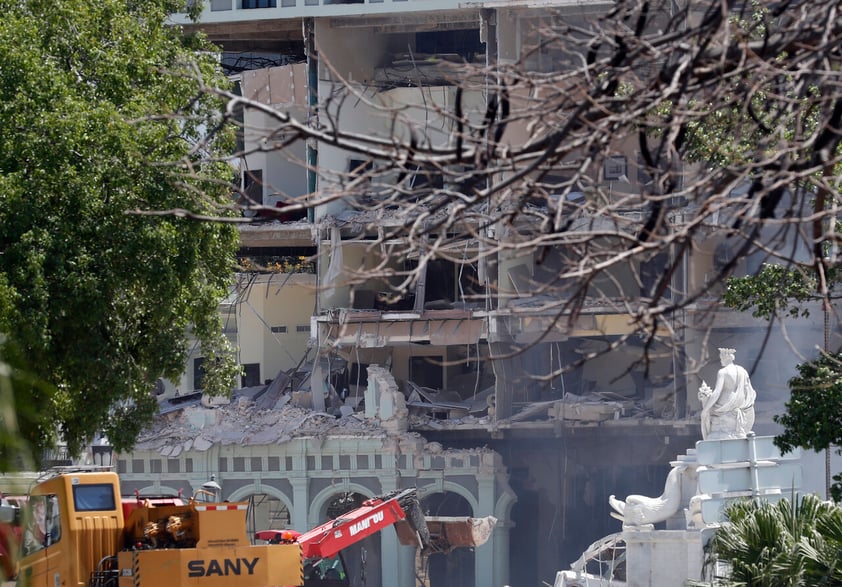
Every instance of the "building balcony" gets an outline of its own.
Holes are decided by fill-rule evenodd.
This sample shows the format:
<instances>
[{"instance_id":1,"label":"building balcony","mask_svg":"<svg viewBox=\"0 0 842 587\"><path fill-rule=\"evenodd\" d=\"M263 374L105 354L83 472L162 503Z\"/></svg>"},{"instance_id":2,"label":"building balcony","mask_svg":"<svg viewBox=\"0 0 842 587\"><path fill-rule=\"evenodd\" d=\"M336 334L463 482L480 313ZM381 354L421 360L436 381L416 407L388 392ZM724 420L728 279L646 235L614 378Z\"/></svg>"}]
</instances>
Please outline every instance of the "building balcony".
<instances>
[{"instance_id":1,"label":"building balcony","mask_svg":"<svg viewBox=\"0 0 842 587\"><path fill-rule=\"evenodd\" d=\"M401 23L392 16L385 22L381 15L419 13L428 13L425 19L429 24L437 18L429 13L439 13L440 22L444 27L453 22L449 13L461 11L473 12L481 8L513 8L546 7L557 8L591 6L602 6L613 3L602 0L483 0L467 3L460 0L211 0L199 20L201 26L222 23L244 23L256 21L273 21L320 17L342 17L349 16L360 17L356 26L373 27L384 25L393 26ZM173 22L183 25L194 25L186 14L180 13L172 16Z\"/></svg>"},{"instance_id":2,"label":"building balcony","mask_svg":"<svg viewBox=\"0 0 842 587\"><path fill-rule=\"evenodd\" d=\"M487 336L486 312L467 309L424 310L420 312L341 309L336 309L314 319L319 332L321 344L340 347L347 346L359 348L378 348L408 344L429 344L433 345L474 344Z\"/></svg>"},{"instance_id":3,"label":"building balcony","mask_svg":"<svg viewBox=\"0 0 842 587\"><path fill-rule=\"evenodd\" d=\"M440 13L442 24L447 25L449 21L446 15L457 11L465 12L465 4L457 0L362 0L358 1L316 0L212 0L202 14L198 24L203 29L221 24L241 23L245 24L252 23L255 28L261 28L273 22L288 21L299 22L297 31L300 35L300 19L320 17L359 17L357 26L374 27L396 24L393 16L385 20L386 15L421 13ZM174 22L188 27L195 25L186 14L171 15ZM482 7L482 2L478 2L469 12L475 13L477 9ZM428 15L427 20L436 17Z\"/></svg>"}]
</instances>

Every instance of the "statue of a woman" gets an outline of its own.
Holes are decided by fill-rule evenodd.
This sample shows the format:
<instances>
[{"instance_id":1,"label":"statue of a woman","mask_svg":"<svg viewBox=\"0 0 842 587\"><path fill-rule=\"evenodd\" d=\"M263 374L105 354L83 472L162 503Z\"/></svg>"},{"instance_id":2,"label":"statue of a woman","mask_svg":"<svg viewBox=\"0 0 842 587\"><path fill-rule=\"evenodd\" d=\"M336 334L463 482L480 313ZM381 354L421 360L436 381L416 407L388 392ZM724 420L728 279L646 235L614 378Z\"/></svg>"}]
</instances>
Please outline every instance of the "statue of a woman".
<instances>
[{"instance_id":1,"label":"statue of a woman","mask_svg":"<svg viewBox=\"0 0 842 587\"><path fill-rule=\"evenodd\" d=\"M711 389L703 380L698 396L702 404L701 423L702 436L704 440L735 438L745 438L752 429L755 417L754 408L756 393L752 386L748 373L744 368L734 363L736 349L719 348L722 368L718 371L715 389Z\"/></svg>"}]
</instances>

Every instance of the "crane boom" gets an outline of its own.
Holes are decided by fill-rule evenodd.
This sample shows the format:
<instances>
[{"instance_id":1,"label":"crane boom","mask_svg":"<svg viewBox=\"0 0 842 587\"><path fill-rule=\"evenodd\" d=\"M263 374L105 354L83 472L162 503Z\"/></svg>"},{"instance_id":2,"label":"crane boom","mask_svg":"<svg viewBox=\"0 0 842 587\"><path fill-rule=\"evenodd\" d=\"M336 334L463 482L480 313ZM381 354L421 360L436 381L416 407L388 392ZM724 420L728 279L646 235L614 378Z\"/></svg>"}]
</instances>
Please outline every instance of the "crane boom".
<instances>
[{"instance_id":1,"label":"crane boom","mask_svg":"<svg viewBox=\"0 0 842 587\"><path fill-rule=\"evenodd\" d=\"M302 546L304 558L325 558L332 557L341 550L388 527L404 521L412 529L412 533L398 532L402 543L406 543L404 537L409 536L409 543L423 547L429 536L425 525L419 528L413 518L413 510L420 507L417 501L415 488L411 488L392 496L376 497L365 501L360 507L310 530L300 535L296 540ZM423 524L423 514L420 518Z\"/></svg>"},{"instance_id":2,"label":"crane boom","mask_svg":"<svg viewBox=\"0 0 842 587\"><path fill-rule=\"evenodd\" d=\"M414 487L366 500L357 508L303 533L287 530L264 530L256 533L254 538L272 542L296 543L301 545L304 559L322 559L334 557L337 553L363 539L379 532L389 526L394 526L400 544L417 547L423 553L447 553L457 547L474 547L484 544L489 538L497 520L491 515L484 518L460 517L425 517Z\"/></svg>"}]
</instances>

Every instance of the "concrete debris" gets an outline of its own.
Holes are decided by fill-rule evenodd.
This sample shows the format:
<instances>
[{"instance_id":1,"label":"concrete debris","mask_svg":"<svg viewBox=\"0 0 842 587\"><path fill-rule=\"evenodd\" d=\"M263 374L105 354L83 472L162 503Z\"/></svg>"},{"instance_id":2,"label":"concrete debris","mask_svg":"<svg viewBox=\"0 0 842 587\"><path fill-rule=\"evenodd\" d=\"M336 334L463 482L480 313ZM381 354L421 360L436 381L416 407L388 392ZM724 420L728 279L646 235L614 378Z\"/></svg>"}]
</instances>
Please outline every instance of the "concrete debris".
<instances>
[{"instance_id":1,"label":"concrete debris","mask_svg":"<svg viewBox=\"0 0 842 587\"><path fill-rule=\"evenodd\" d=\"M370 364L363 412L355 411L348 401L328 408L329 412L311 410L310 391L291 391L291 378L282 372L270 385L239 390L227 401L200 400L201 394L173 398L163 403L158 421L142 433L136 445L138 449L159 451L164 457L175 458L185 450L205 451L216 445L263 445L283 443L298 437L350 436L383 439L419 436L410 429L425 430L487 428L506 422L527 425L531 422L577 421L586 425L623 418L648 416L652 412L640 408L635 402L618 395L590 394L581 396L568 393L561 399L514 406L514 414L506 420L495 420L494 387L489 387L466 401L454 392L434 390L408 382L409 396L407 400L388 368ZM430 445L429 452L441 451L441 446Z\"/></svg>"},{"instance_id":2,"label":"concrete debris","mask_svg":"<svg viewBox=\"0 0 842 587\"><path fill-rule=\"evenodd\" d=\"M386 435L386 430L375 421L367 420L357 413L338 418L328 414L288 405L275 409L259 409L253 400L246 398L238 398L227 405L208 408L201 405L191 405L164 415L139 437L136 448L143 450L157 450L166 456L174 457L183 450L205 451L215 444L259 445L281 443L296 437L329 435L375 437Z\"/></svg>"},{"instance_id":3,"label":"concrete debris","mask_svg":"<svg viewBox=\"0 0 842 587\"><path fill-rule=\"evenodd\" d=\"M572 394L566 394L563 400L554 402L548 412L550 417L559 420L600 421L619 419L627 409L633 406L633 402L607 401L597 398L590 399Z\"/></svg>"},{"instance_id":4,"label":"concrete debris","mask_svg":"<svg viewBox=\"0 0 842 587\"><path fill-rule=\"evenodd\" d=\"M423 206L417 206L414 210L381 208L358 210L346 210L336 215L329 215L321 219L321 227L341 227L343 238L351 238L374 228L386 226L401 226L411 219L416 219L424 215L424 226L433 226L449 215L449 206L438 206L439 199L433 199Z\"/></svg>"},{"instance_id":5,"label":"concrete debris","mask_svg":"<svg viewBox=\"0 0 842 587\"><path fill-rule=\"evenodd\" d=\"M431 416L441 415L451 419L467 416L470 410L470 404L462 401L457 392L441 392L419 386L408 380L407 384L411 391L406 403L410 408L410 414L417 415L427 412Z\"/></svg>"},{"instance_id":6,"label":"concrete debris","mask_svg":"<svg viewBox=\"0 0 842 587\"><path fill-rule=\"evenodd\" d=\"M282 401L287 395L279 395L266 387L239 389L228 404L203 405L198 400L175 407L169 406L161 411L158 420L140 435L135 449L155 451L169 458L174 458L186 451L207 451L215 445L259 445L282 444L296 438L311 438L315 446L328 437L380 439L385 452L418 456L422 454L443 455L450 453L488 455L481 458L494 458L494 452L487 448L465 449L446 449L439 443L428 443L419 433L407 431L408 409L394 379L387 369L373 365L368 370L369 383L366 392L365 414L348 409L338 410L335 415L306 408Z\"/></svg>"},{"instance_id":7,"label":"concrete debris","mask_svg":"<svg viewBox=\"0 0 842 587\"><path fill-rule=\"evenodd\" d=\"M365 392L365 414L368 418L379 421L386 430L393 433L402 433L407 432L409 411L406 404L406 398L400 390L394 378L389 370L378 365L370 365L367 370L368 376L368 385Z\"/></svg>"},{"instance_id":8,"label":"concrete debris","mask_svg":"<svg viewBox=\"0 0 842 587\"><path fill-rule=\"evenodd\" d=\"M645 415L649 414L632 400L610 400L598 394L591 394L583 396L568 393L561 399L530 403L515 407L515 412L511 418L496 421L497 424L504 422L528 424L532 422L564 420L591 423ZM469 409L470 403L464 403L434 401L440 397L430 390L411 385L412 391L408 404L411 408L410 427L420 429L451 429L493 425L494 403L493 389L481 394L484 399L474 398L473 403L477 405L477 409ZM488 414L483 414L478 408L480 403L485 404Z\"/></svg>"}]
</instances>

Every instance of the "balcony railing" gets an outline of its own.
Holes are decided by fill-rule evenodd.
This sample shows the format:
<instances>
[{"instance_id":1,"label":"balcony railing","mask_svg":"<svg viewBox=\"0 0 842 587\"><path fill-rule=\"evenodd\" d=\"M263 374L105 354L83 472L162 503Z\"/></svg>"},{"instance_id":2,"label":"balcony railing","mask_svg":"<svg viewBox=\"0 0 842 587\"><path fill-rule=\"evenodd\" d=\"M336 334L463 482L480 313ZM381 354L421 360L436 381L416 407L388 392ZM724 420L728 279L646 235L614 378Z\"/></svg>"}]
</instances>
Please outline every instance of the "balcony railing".
<instances>
[{"instance_id":1,"label":"balcony railing","mask_svg":"<svg viewBox=\"0 0 842 587\"><path fill-rule=\"evenodd\" d=\"M270 273L298 273L315 274L316 270L316 266L314 261L305 256L281 256L267 255L265 256L259 256L239 257L238 261L243 272Z\"/></svg>"}]
</instances>

